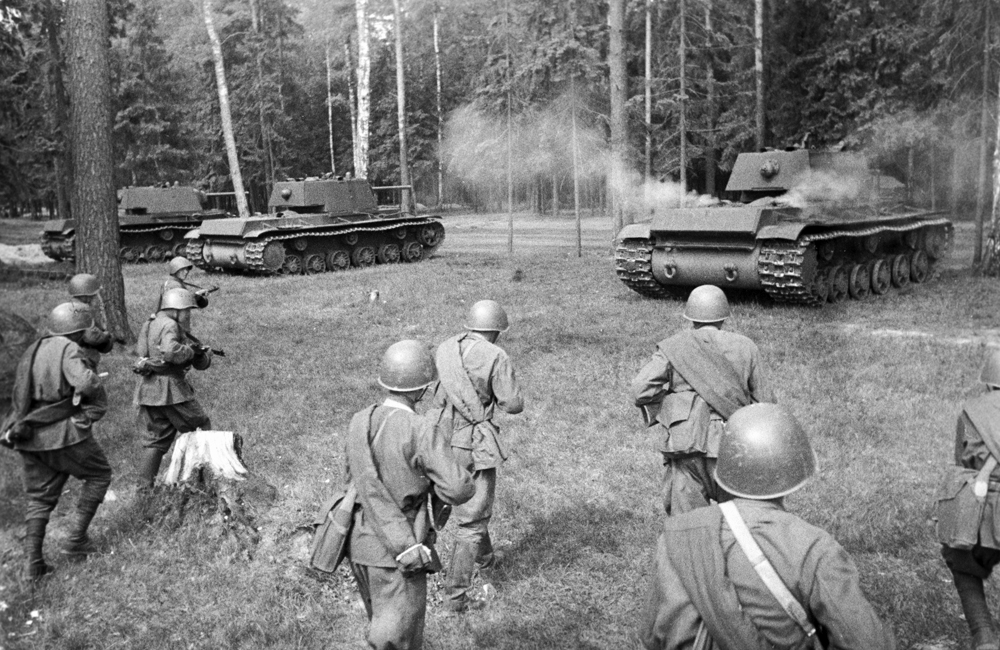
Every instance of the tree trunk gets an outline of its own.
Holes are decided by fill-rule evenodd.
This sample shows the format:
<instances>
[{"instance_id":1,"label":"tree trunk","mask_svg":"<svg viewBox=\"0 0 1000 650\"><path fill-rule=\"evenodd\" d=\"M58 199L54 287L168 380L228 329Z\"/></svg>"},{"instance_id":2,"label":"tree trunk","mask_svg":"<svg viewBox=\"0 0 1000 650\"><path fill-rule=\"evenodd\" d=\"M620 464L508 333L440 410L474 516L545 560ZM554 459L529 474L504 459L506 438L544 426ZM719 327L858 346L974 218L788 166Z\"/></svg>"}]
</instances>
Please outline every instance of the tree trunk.
<instances>
[{"instance_id":1,"label":"tree trunk","mask_svg":"<svg viewBox=\"0 0 1000 650\"><path fill-rule=\"evenodd\" d=\"M58 3L48 3L45 12L45 28L50 60L48 68L50 95L50 127L52 135L58 146L57 150L53 157L53 167L59 218L68 219L72 217L70 205L70 196L72 185L72 154L68 134L69 130L67 111L68 102L63 76L64 61L59 38L59 23L60 15Z\"/></svg>"},{"instance_id":2,"label":"tree trunk","mask_svg":"<svg viewBox=\"0 0 1000 650\"><path fill-rule=\"evenodd\" d=\"M652 14L653 0L647 0L645 10L645 93L644 100L645 136L644 203L648 203L648 192L652 168L652 127L651 123L652 111L652 25Z\"/></svg>"},{"instance_id":3,"label":"tree trunk","mask_svg":"<svg viewBox=\"0 0 1000 650\"><path fill-rule=\"evenodd\" d=\"M988 134L990 125L989 90L991 33L990 25L989 2L983 2L984 41L982 69L982 94L980 124L980 149L979 172L977 181L975 240L973 266L978 268L982 262L984 230L986 214L986 205L985 200L989 161L988 144Z\"/></svg>"},{"instance_id":4,"label":"tree trunk","mask_svg":"<svg viewBox=\"0 0 1000 650\"><path fill-rule=\"evenodd\" d=\"M610 130L611 150L610 173L608 179L613 229L612 238L616 237L618 233L627 222L624 207L625 158L627 139L625 108L627 96L626 84L624 28L625 0L609 0L609 18L610 38L608 58L610 83Z\"/></svg>"},{"instance_id":5,"label":"tree trunk","mask_svg":"<svg viewBox=\"0 0 1000 650\"><path fill-rule=\"evenodd\" d=\"M325 50L326 76L328 131L330 163L330 172L336 175L336 168L334 144L333 109L332 75L331 54L331 42L328 35Z\"/></svg>"},{"instance_id":6,"label":"tree trunk","mask_svg":"<svg viewBox=\"0 0 1000 650\"><path fill-rule=\"evenodd\" d=\"M679 98L679 135L680 141L679 158L680 206L684 207L687 189L687 143L686 120L686 9L685 0L679 0L679 38L678 45L680 89Z\"/></svg>"},{"instance_id":7,"label":"tree trunk","mask_svg":"<svg viewBox=\"0 0 1000 650\"><path fill-rule=\"evenodd\" d=\"M353 73L354 67L353 59L351 55L351 49L350 38L349 34L344 44L345 61L345 65L347 73L347 83L351 126L352 148L352 159L355 165L358 159L357 103L355 94L354 77Z\"/></svg>"},{"instance_id":8,"label":"tree trunk","mask_svg":"<svg viewBox=\"0 0 1000 650\"><path fill-rule=\"evenodd\" d=\"M997 115L993 159L991 230L986 246L984 275L995 277L1000 276L1000 113ZM1000 101L1000 89L998 89L998 101Z\"/></svg>"},{"instance_id":9,"label":"tree trunk","mask_svg":"<svg viewBox=\"0 0 1000 650\"><path fill-rule=\"evenodd\" d=\"M764 0L755 0L755 20L754 24L755 46L755 67L756 103L755 116L756 120L755 145L758 151L763 150L765 141L765 96L763 50L764 28Z\"/></svg>"},{"instance_id":10,"label":"tree trunk","mask_svg":"<svg viewBox=\"0 0 1000 650\"><path fill-rule=\"evenodd\" d=\"M251 0L251 15L254 38L256 85L256 90L258 98L258 107L259 127L261 132L262 158L265 163L265 172L269 184L272 188L275 180L275 167L269 126L266 119L265 104L265 94L263 72L263 48L264 38L262 34L260 12L260 0Z\"/></svg>"},{"instance_id":11,"label":"tree trunk","mask_svg":"<svg viewBox=\"0 0 1000 650\"><path fill-rule=\"evenodd\" d=\"M241 218L249 217L249 209L243 184L237 153L229 101L229 94L226 79L221 44L216 31L212 17L211 0L203 0L203 6L204 20L211 45L214 62L220 108L220 116L233 186L238 212Z\"/></svg>"},{"instance_id":12,"label":"tree trunk","mask_svg":"<svg viewBox=\"0 0 1000 650\"><path fill-rule=\"evenodd\" d=\"M504 15L505 42L506 64L507 98L507 128L506 151L508 230L508 254L513 256L513 234L514 228L513 203L512 144L512 85L513 81L512 56L510 45L509 0L505 0Z\"/></svg>"},{"instance_id":13,"label":"tree trunk","mask_svg":"<svg viewBox=\"0 0 1000 650\"><path fill-rule=\"evenodd\" d=\"M76 271L96 275L101 283L108 331L118 342L131 343L136 339L129 325L119 257L119 229L113 173L111 138L112 127L107 4L105 0L76 0L66 4L66 26L69 69L70 121L75 179L72 196L72 212L76 220Z\"/></svg>"},{"instance_id":14,"label":"tree trunk","mask_svg":"<svg viewBox=\"0 0 1000 650\"><path fill-rule=\"evenodd\" d=\"M441 158L443 147L443 122L442 99L442 78L439 33L439 5L435 2L433 17L433 43L435 55L436 95L437 127L437 142L438 146L437 157L437 203L440 208L444 202L444 169Z\"/></svg>"},{"instance_id":15,"label":"tree trunk","mask_svg":"<svg viewBox=\"0 0 1000 650\"><path fill-rule=\"evenodd\" d=\"M713 48L714 44L712 21L712 0L706 0L705 9L705 27L708 44L706 51L707 55L706 72L707 113L708 119L707 139L705 157L705 178L706 194L716 196L716 136L715 132L718 115L714 70L715 57Z\"/></svg>"},{"instance_id":16,"label":"tree trunk","mask_svg":"<svg viewBox=\"0 0 1000 650\"><path fill-rule=\"evenodd\" d=\"M357 92L357 129L355 143L355 174L357 178L368 178L370 117L370 71L371 65L369 47L369 29L367 13L367 6L368 0L356 0L356 15L358 35Z\"/></svg>"},{"instance_id":17,"label":"tree trunk","mask_svg":"<svg viewBox=\"0 0 1000 650\"><path fill-rule=\"evenodd\" d=\"M405 60L403 55L402 16L400 0L393 0L395 36L397 98L397 112L399 139L399 151L400 185L405 186L410 186L410 177L408 163L407 135L405 78ZM409 189L403 188L401 192L401 209L408 214L411 210L412 196Z\"/></svg>"},{"instance_id":18,"label":"tree trunk","mask_svg":"<svg viewBox=\"0 0 1000 650\"><path fill-rule=\"evenodd\" d=\"M572 161L573 165L574 209L574 214L576 229L576 234L577 256L582 258L582 229L580 209L580 179L578 157L579 157L578 148L577 118L576 95L575 89L576 85L576 79L574 75L571 79L572 113L571 117L572 133Z\"/></svg>"}]
</instances>

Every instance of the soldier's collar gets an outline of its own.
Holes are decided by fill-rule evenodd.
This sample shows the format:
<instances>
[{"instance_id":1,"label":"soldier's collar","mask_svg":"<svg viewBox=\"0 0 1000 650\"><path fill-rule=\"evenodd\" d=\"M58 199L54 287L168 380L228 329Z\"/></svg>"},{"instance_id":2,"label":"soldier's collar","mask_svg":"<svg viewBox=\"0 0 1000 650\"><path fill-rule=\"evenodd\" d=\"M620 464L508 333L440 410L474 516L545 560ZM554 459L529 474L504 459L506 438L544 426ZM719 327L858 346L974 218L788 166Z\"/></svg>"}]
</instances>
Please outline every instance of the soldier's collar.
<instances>
[{"instance_id":1,"label":"soldier's collar","mask_svg":"<svg viewBox=\"0 0 1000 650\"><path fill-rule=\"evenodd\" d=\"M383 406L405 410L411 413L416 413L413 409L407 405L391 398L386 398L383 404Z\"/></svg>"}]
</instances>

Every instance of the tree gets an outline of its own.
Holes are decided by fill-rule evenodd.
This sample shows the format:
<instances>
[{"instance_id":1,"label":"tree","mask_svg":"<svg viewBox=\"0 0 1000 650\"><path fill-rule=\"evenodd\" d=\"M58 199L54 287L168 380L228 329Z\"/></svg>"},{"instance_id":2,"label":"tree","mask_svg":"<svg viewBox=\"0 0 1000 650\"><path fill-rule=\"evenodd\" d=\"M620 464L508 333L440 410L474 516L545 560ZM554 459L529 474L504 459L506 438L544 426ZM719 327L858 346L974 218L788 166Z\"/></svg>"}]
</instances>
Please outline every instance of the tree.
<instances>
[{"instance_id":1,"label":"tree","mask_svg":"<svg viewBox=\"0 0 1000 650\"><path fill-rule=\"evenodd\" d=\"M610 45L608 51L608 58L610 89L610 138L611 146L608 185L608 193L610 198L613 233L614 237L627 222L624 207L625 162L628 138L625 105L627 99L624 32L625 0L609 0L609 10Z\"/></svg>"},{"instance_id":2,"label":"tree","mask_svg":"<svg viewBox=\"0 0 1000 650\"><path fill-rule=\"evenodd\" d=\"M369 28L367 10L368 0L356 0L356 8L358 55L356 80L357 88L357 113L354 146L354 157L355 175L359 178L368 178L370 118L370 81L371 63L369 43Z\"/></svg>"},{"instance_id":3,"label":"tree","mask_svg":"<svg viewBox=\"0 0 1000 650\"><path fill-rule=\"evenodd\" d=\"M69 68L70 122L71 126L74 175L72 210L77 222L76 263L78 272L86 272L97 276L101 283L108 331L117 341L131 343L135 339L128 322L118 248L119 232L111 153L111 110L108 27L108 8L105 0L76 0L66 5L66 27Z\"/></svg>"},{"instance_id":4,"label":"tree","mask_svg":"<svg viewBox=\"0 0 1000 650\"><path fill-rule=\"evenodd\" d=\"M400 0L393 0L395 33L396 74L397 88L397 113L398 121L400 184L407 187L410 183L406 130L407 130L405 76L404 72L405 62L403 54L403 22ZM401 195L401 208L406 211L410 211L410 193L408 189L403 189Z\"/></svg>"}]
</instances>

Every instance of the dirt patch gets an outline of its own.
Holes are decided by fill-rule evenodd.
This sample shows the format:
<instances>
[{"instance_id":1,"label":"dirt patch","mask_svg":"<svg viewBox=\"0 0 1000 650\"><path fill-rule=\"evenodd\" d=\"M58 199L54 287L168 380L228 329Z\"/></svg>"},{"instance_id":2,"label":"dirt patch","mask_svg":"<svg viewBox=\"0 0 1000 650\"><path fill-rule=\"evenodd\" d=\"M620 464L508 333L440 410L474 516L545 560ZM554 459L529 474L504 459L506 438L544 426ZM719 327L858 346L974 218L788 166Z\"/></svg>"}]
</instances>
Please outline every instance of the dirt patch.
<instances>
[{"instance_id":1,"label":"dirt patch","mask_svg":"<svg viewBox=\"0 0 1000 650\"><path fill-rule=\"evenodd\" d=\"M882 328L874 328L864 325L845 323L831 323L817 327L818 331L847 335L855 335L860 334L880 338L914 339L925 340L948 345L981 345L1000 348L1000 330L996 329L941 333L916 330L905 330Z\"/></svg>"},{"instance_id":2,"label":"dirt patch","mask_svg":"<svg viewBox=\"0 0 1000 650\"><path fill-rule=\"evenodd\" d=\"M44 254L39 244L33 244L11 245L0 243L0 262L16 266L38 266L52 263L54 261Z\"/></svg>"}]
</instances>

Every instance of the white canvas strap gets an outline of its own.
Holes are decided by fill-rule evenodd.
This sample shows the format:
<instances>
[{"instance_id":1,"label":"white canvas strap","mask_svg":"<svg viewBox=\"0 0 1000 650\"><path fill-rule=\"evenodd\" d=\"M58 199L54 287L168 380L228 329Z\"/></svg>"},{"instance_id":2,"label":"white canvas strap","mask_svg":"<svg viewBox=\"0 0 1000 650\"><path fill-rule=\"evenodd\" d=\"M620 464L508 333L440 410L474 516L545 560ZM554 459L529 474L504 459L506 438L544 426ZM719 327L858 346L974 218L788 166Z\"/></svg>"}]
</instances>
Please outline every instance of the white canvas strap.
<instances>
[{"instance_id":1,"label":"white canvas strap","mask_svg":"<svg viewBox=\"0 0 1000 650\"><path fill-rule=\"evenodd\" d=\"M810 622L804 609L791 593L778 575L773 566L766 558L740 514L734 502L730 501L719 504L721 511L741 548L768 589L786 612L804 632L807 638L811 638L816 647L821 647L816 636L816 629Z\"/></svg>"}]
</instances>

